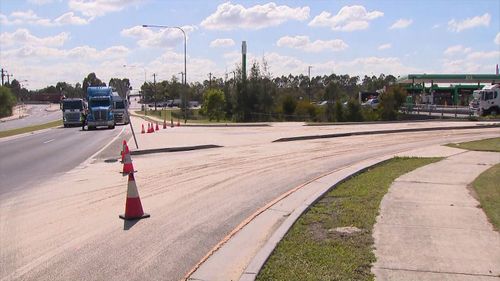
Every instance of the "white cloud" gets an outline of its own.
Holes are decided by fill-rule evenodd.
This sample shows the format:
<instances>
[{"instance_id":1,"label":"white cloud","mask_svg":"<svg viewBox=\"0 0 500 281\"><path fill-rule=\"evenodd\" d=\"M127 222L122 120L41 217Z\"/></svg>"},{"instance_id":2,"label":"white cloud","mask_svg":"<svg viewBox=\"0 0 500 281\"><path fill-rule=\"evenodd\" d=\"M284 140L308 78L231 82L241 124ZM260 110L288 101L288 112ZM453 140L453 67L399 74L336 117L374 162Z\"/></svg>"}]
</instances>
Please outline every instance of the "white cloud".
<instances>
[{"instance_id":1,"label":"white cloud","mask_svg":"<svg viewBox=\"0 0 500 281\"><path fill-rule=\"evenodd\" d=\"M147 65L148 72L161 73L158 77L161 80L170 80L173 75L180 77L179 73L184 71L184 54L175 52L169 50ZM223 73L222 69L217 67L216 63L209 59L188 56L187 61L187 82L200 81L206 80L208 72L217 73Z\"/></svg>"},{"instance_id":2,"label":"white cloud","mask_svg":"<svg viewBox=\"0 0 500 281\"><path fill-rule=\"evenodd\" d=\"M356 6L346 6L342 7L338 13L334 16L328 12L324 11L319 15L314 18L309 24L309 26L319 27L324 26L330 27L332 30L339 31L348 31L361 30L365 29L369 27L369 21L373 20L384 15L384 13L379 11L374 11L368 12L364 6Z\"/></svg>"},{"instance_id":3,"label":"white cloud","mask_svg":"<svg viewBox=\"0 0 500 281\"><path fill-rule=\"evenodd\" d=\"M494 41L495 44L500 45L500 32L498 33L497 34L495 38Z\"/></svg>"},{"instance_id":4,"label":"white cloud","mask_svg":"<svg viewBox=\"0 0 500 281\"><path fill-rule=\"evenodd\" d=\"M318 63L307 62L295 57L283 55L273 52L263 54L273 76L278 76L291 74L295 75L307 73L308 66L312 66L316 75L328 75L332 73L340 74L359 75L364 75L372 73L377 74L383 73L387 74L400 75L415 72L420 72L420 70L403 64L399 58L393 57L362 57L351 60L343 61L325 61ZM231 67L239 63L241 59L241 55L236 52L232 52L225 55L227 67ZM261 62L262 56L255 55L251 53L247 55L248 62L256 61Z\"/></svg>"},{"instance_id":5,"label":"white cloud","mask_svg":"<svg viewBox=\"0 0 500 281\"><path fill-rule=\"evenodd\" d=\"M235 44L234 40L230 39L215 39L210 43L210 47L227 47L234 46Z\"/></svg>"},{"instance_id":6,"label":"white cloud","mask_svg":"<svg viewBox=\"0 0 500 281\"><path fill-rule=\"evenodd\" d=\"M279 6L272 2L262 5L258 5L247 8L241 5L227 2L218 6L216 11L201 22L201 26L207 29L218 30L248 29L252 29L256 30L272 26L277 26L289 20L295 20L302 21L309 18L310 7L304 7L292 8L285 5Z\"/></svg>"},{"instance_id":7,"label":"white cloud","mask_svg":"<svg viewBox=\"0 0 500 281\"><path fill-rule=\"evenodd\" d=\"M495 67L496 63L500 60L500 51L496 50L497 51L483 51L469 52L466 56L462 55L460 59L452 59L446 58L442 60L443 72L450 73L492 73L495 71Z\"/></svg>"},{"instance_id":8,"label":"white cloud","mask_svg":"<svg viewBox=\"0 0 500 281\"><path fill-rule=\"evenodd\" d=\"M390 49L392 47L390 43L385 43L387 44L383 44L379 46L378 45L378 50L383 50Z\"/></svg>"},{"instance_id":9,"label":"white cloud","mask_svg":"<svg viewBox=\"0 0 500 281\"><path fill-rule=\"evenodd\" d=\"M27 24L34 25L50 26L73 25L81 25L88 24L89 20L76 16L75 16L73 12L68 12L60 16L53 20L45 18L42 18L37 15L31 10L26 11L18 11L11 13L9 17L0 13L0 24L5 25L23 25Z\"/></svg>"},{"instance_id":10,"label":"white cloud","mask_svg":"<svg viewBox=\"0 0 500 281\"><path fill-rule=\"evenodd\" d=\"M448 29L455 32L460 32L464 30L473 28L481 26L489 26L491 19L491 17L489 13L485 13L484 15L480 16L476 16L472 18L468 18L462 21L457 21L453 19L448 22Z\"/></svg>"},{"instance_id":11,"label":"white cloud","mask_svg":"<svg viewBox=\"0 0 500 281\"><path fill-rule=\"evenodd\" d=\"M96 49L86 45L77 47L70 49L61 49L44 46L35 46L30 45L15 49L5 51L5 55L11 57L22 59L34 59L38 61L41 61L49 59L55 59L63 61L66 60L99 60L124 57L128 55L130 51L129 49L123 46L114 46L101 50Z\"/></svg>"},{"instance_id":12,"label":"white cloud","mask_svg":"<svg viewBox=\"0 0 500 281\"><path fill-rule=\"evenodd\" d=\"M14 25L27 24L47 26L51 25L51 23L50 19L47 19L39 17L36 13L31 10L26 10L28 11L15 11L13 12L8 16L1 14L0 15L0 23L3 25Z\"/></svg>"},{"instance_id":13,"label":"white cloud","mask_svg":"<svg viewBox=\"0 0 500 281\"><path fill-rule=\"evenodd\" d=\"M76 16L75 16L73 12L68 12L64 14L55 19L54 18L54 23L58 25L84 25L89 23L90 22L86 19Z\"/></svg>"},{"instance_id":14,"label":"white cloud","mask_svg":"<svg viewBox=\"0 0 500 281\"><path fill-rule=\"evenodd\" d=\"M137 44L142 47L164 47L171 48L181 43L183 43L184 37L181 31L177 29L173 28L147 28L140 26L135 26L130 28L122 30L121 33L122 36L138 39ZM186 36L189 38L188 34L197 28L193 26L183 26L182 29L186 32Z\"/></svg>"},{"instance_id":15,"label":"white cloud","mask_svg":"<svg viewBox=\"0 0 500 281\"><path fill-rule=\"evenodd\" d=\"M391 25L389 29L402 29L406 28L413 23L413 20L411 19L399 19Z\"/></svg>"},{"instance_id":16,"label":"white cloud","mask_svg":"<svg viewBox=\"0 0 500 281\"><path fill-rule=\"evenodd\" d=\"M308 36L295 36L293 37L287 36L280 38L277 42L277 46L282 47L286 47L298 49L308 52L319 52L327 50L334 51L340 51L349 47L343 40L337 39L324 41L322 40L318 40L311 42Z\"/></svg>"},{"instance_id":17,"label":"white cloud","mask_svg":"<svg viewBox=\"0 0 500 281\"><path fill-rule=\"evenodd\" d=\"M141 3L144 0L70 0L68 3L69 8L74 11L77 11L88 17L93 18L100 16L103 16L108 13L120 11L126 7L132 5Z\"/></svg>"},{"instance_id":18,"label":"white cloud","mask_svg":"<svg viewBox=\"0 0 500 281\"><path fill-rule=\"evenodd\" d=\"M491 51L475 52L468 54L467 57L468 60L493 60L500 61L500 51L496 50L498 51Z\"/></svg>"},{"instance_id":19,"label":"white cloud","mask_svg":"<svg viewBox=\"0 0 500 281\"><path fill-rule=\"evenodd\" d=\"M448 47L444 52L444 55L449 56L457 55L460 54L465 54L470 52L471 50L471 48L466 48L461 45L456 45Z\"/></svg>"},{"instance_id":20,"label":"white cloud","mask_svg":"<svg viewBox=\"0 0 500 281\"><path fill-rule=\"evenodd\" d=\"M0 41L3 46L30 45L28 46L62 46L69 38L69 33L64 32L57 34L59 35L44 37L38 37L31 34L29 30L25 29L19 29L14 32L10 33L7 32L0 34Z\"/></svg>"},{"instance_id":21,"label":"white cloud","mask_svg":"<svg viewBox=\"0 0 500 281\"><path fill-rule=\"evenodd\" d=\"M37 5L44 5L52 3L55 0L28 0L29 3Z\"/></svg>"}]
</instances>

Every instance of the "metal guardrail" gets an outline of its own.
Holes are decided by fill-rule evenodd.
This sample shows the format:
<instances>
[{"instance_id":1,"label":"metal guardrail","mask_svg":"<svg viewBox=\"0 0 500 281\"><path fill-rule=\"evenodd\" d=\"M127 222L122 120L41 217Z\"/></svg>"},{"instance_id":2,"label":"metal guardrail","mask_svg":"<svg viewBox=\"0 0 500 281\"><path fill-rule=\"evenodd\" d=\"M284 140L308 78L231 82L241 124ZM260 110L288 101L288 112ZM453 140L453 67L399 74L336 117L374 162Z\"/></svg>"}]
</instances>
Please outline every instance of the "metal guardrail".
<instances>
[{"instance_id":1,"label":"metal guardrail","mask_svg":"<svg viewBox=\"0 0 500 281\"><path fill-rule=\"evenodd\" d=\"M449 106L425 104L415 104L411 105L405 105L400 108L400 111L404 113L411 114L423 115L447 117L452 117L456 118L461 117L470 117L477 116L478 114L477 110L466 106Z\"/></svg>"}]
</instances>

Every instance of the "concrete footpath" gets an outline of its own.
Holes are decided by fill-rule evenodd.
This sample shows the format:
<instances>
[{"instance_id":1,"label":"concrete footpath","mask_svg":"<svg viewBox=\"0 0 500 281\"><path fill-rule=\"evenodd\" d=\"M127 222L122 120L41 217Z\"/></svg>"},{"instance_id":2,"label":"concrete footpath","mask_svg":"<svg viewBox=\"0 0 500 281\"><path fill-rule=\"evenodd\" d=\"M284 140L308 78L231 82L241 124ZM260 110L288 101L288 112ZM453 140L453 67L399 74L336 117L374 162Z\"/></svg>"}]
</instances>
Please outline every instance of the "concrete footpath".
<instances>
[{"instance_id":1,"label":"concrete footpath","mask_svg":"<svg viewBox=\"0 0 500 281\"><path fill-rule=\"evenodd\" d=\"M397 179L381 203L381 211L374 231L377 261L372 269L378 280L499 280L500 272L500 234L494 231L482 210L477 207L479 203L470 195L467 187L479 174L500 161L500 153L475 152L440 146L433 146L399 153L395 156L433 157L447 157L442 161L420 168ZM239 231L231 234L208 254L205 260L186 276L187 280L213 281L218 280L234 280L247 281L254 280L263 265L276 246L296 220L327 191L341 180L368 167L393 157L395 155L387 155L322 175L292 190L287 194L275 200L237 227Z\"/></svg>"},{"instance_id":2,"label":"concrete footpath","mask_svg":"<svg viewBox=\"0 0 500 281\"><path fill-rule=\"evenodd\" d=\"M500 234L494 230L478 202L471 194L467 186L484 171L500 161L500 153L494 153L467 151L447 158L439 162L420 168L402 176L395 181L382 201L380 211L374 230L376 262L372 268L377 280L500 280Z\"/></svg>"}]
</instances>

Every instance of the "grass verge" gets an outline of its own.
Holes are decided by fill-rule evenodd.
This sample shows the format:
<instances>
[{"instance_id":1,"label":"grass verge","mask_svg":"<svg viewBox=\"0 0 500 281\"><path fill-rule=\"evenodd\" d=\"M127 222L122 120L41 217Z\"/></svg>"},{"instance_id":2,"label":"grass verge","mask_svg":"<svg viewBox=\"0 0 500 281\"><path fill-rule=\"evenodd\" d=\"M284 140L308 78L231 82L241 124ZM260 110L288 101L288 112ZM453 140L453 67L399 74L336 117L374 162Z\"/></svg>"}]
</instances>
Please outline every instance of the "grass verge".
<instances>
[{"instance_id":1,"label":"grass verge","mask_svg":"<svg viewBox=\"0 0 500 281\"><path fill-rule=\"evenodd\" d=\"M493 138L467 142L459 143L455 143L447 144L447 146L455 148L467 149L470 150L481 151L500 152L500 137L498 138Z\"/></svg>"},{"instance_id":2,"label":"grass verge","mask_svg":"<svg viewBox=\"0 0 500 281\"><path fill-rule=\"evenodd\" d=\"M500 182L500 163L483 172L480 176L476 178L472 184L477 196L481 206L490 221L493 225L496 230L500 232L500 189L498 185Z\"/></svg>"},{"instance_id":3,"label":"grass verge","mask_svg":"<svg viewBox=\"0 0 500 281\"><path fill-rule=\"evenodd\" d=\"M183 118L182 113L179 109L167 109L163 110L147 110L147 116L153 116L159 118L163 120L166 119L168 123L172 118L175 123L178 118L183 123ZM192 109L189 114L187 122L190 123L216 124L227 123L232 123L232 121L225 120L221 120L218 122L215 120L209 121L206 117L199 114L199 109ZM144 111L135 111L135 113L140 115L144 115Z\"/></svg>"},{"instance_id":4,"label":"grass verge","mask_svg":"<svg viewBox=\"0 0 500 281\"><path fill-rule=\"evenodd\" d=\"M417 168L440 160L442 158L396 158L374 167L342 183L330 191L305 213L300 217L278 245L258 275L256 280L373 280L374 276L371 272L371 266L374 261L372 230L378 214L380 202L394 180L400 176ZM357 228L361 231L351 234L344 234L334 231L334 228L352 226Z\"/></svg>"},{"instance_id":5,"label":"grass verge","mask_svg":"<svg viewBox=\"0 0 500 281\"><path fill-rule=\"evenodd\" d=\"M58 120L56 121L55 121L43 124L31 126L15 129L3 131L0 131L0 138L7 137L20 134L27 133L39 130L60 126L63 124L62 120Z\"/></svg>"}]
</instances>

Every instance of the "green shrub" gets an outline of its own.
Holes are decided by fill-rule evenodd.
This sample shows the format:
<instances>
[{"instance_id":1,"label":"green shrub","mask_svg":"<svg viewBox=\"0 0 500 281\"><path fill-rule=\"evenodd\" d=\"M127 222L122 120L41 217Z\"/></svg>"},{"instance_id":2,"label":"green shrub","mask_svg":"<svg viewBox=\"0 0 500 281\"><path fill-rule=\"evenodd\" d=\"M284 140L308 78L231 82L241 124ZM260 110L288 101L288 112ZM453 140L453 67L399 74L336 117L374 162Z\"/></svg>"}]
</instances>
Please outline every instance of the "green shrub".
<instances>
[{"instance_id":1,"label":"green shrub","mask_svg":"<svg viewBox=\"0 0 500 281\"><path fill-rule=\"evenodd\" d=\"M347 109L346 120L352 122L359 122L363 121L363 116L361 110L361 106L357 100L354 100L352 99L348 101L347 105Z\"/></svg>"},{"instance_id":2,"label":"green shrub","mask_svg":"<svg viewBox=\"0 0 500 281\"><path fill-rule=\"evenodd\" d=\"M3 117L11 116L13 111L13 107L14 107L16 103L16 99L14 95L11 92L9 88L2 86L0 86L0 118Z\"/></svg>"},{"instance_id":3,"label":"green shrub","mask_svg":"<svg viewBox=\"0 0 500 281\"><path fill-rule=\"evenodd\" d=\"M200 113L208 117L210 121L215 120L218 122L225 117L226 113L225 112L225 107L226 103L224 94L222 90L216 89L210 89L203 95L203 104Z\"/></svg>"},{"instance_id":4,"label":"green shrub","mask_svg":"<svg viewBox=\"0 0 500 281\"><path fill-rule=\"evenodd\" d=\"M306 121L316 120L317 118L318 111L317 107L313 105L306 101L301 101L299 102L298 102L296 107L295 110L295 115L297 115L300 119L304 119Z\"/></svg>"}]
</instances>

